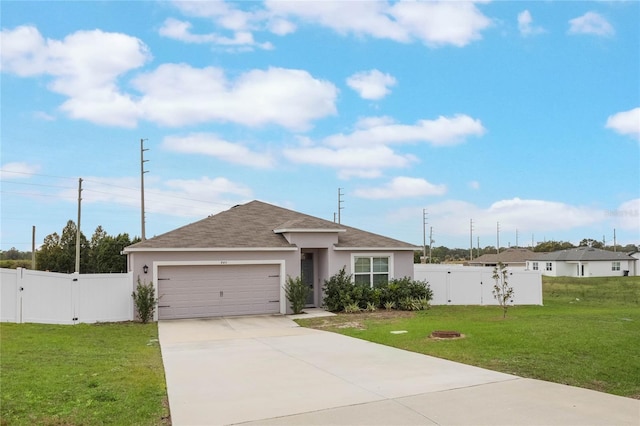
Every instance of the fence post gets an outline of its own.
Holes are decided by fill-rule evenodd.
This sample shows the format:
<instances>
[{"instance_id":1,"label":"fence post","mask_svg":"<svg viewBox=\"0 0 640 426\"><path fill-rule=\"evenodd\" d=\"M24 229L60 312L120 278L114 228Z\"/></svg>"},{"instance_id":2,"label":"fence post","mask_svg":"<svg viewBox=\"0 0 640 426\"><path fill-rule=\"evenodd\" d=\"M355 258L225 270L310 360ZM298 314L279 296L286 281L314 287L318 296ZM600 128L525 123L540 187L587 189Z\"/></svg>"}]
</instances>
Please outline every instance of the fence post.
<instances>
[{"instance_id":1,"label":"fence post","mask_svg":"<svg viewBox=\"0 0 640 426\"><path fill-rule=\"evenodd\" d=\"M25 269L23 268L17 268L16 271L16 314L15 323L22 323L22 296L24 287L23 286L23 277Z\"/></svg>"}]
</instances>

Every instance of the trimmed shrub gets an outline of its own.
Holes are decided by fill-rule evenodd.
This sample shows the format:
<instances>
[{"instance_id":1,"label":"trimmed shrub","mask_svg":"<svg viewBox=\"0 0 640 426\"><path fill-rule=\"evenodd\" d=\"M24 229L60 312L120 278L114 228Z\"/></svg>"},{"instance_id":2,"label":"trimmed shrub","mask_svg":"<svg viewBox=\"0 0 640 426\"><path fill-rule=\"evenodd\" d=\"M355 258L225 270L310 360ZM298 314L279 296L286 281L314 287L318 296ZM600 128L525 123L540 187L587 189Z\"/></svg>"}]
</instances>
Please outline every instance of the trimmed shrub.
<instances>
[{"instance_id":1,"label":"trimmed shrub","mask_svg":"<svg viewBox=\"0 0 640 426\"><path fill-rule=\"evenodd\" d=\"M306 303L307 298L311 291L310 287L304 283L301 276L294 278L288 276L286 280L285 293L294 314L298 314L302 312Z\"/></svg>"}]
</instances>

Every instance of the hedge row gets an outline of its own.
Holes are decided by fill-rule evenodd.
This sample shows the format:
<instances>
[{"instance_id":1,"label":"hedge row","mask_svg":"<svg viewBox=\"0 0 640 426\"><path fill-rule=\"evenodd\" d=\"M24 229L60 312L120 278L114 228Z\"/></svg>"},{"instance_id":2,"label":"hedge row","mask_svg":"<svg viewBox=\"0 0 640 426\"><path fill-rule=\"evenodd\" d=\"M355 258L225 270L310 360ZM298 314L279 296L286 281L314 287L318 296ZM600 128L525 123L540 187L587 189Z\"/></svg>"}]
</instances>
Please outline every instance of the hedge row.
<instances>
[{"instance_id":1,"label":"hedge row","mask_svg":"<svg viewBox=\"0 0 640 426\"><path fill-rule=\"evenodd\" d=\"M372 310L380 308L407 310L419 310L427 308L433 294L426 281L415 281L408 277L397 279L392 279L387 282L376 284L373 288L367 284L353 284L352 275L346 274L344 266L339 272L324 282L324 306L327 310L335 312L343 311Z\"/></svg>"}]
</instances>

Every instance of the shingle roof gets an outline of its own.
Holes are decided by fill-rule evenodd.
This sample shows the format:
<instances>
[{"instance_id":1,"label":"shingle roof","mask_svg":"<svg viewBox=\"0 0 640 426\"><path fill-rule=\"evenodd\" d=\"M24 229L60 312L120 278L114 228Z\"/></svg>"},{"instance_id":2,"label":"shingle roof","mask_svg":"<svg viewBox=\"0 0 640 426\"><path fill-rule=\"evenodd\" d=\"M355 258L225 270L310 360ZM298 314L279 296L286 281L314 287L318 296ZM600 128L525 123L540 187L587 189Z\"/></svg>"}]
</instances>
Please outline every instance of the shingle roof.
<instances>
[{"instance_id":1,"label":"shingle roof","mask_svg":"<svg viewBox=\"0 0 640 426\"><path fill-rule=\"evenodd\" d=\"M417 249L414 245L361 230L258 201L253 201L246 204L237 206L212 216L127 247L126 251L149 249L214 248L282 248L293 247L280 232L275 234L274 230L300 230L336 232L338 236L338 243L335 247Z\"/></svg>"},{"instance_id":2,"label":"shingle roof","mask_svg":"<svg viewBox=\"0 0 640 426\"><path fill-rule=\"evenodd\" d=\"M496 263L500 262L505 263L513 263L518 262L523 263L532 257L535 253L528 249L522 248L510 248L502 251L498 254L494 253L490 253L484 254L475 259L471 260L468 264L479 264Z\"/></svg>"},{"instance_id":3,"label":"shingle roof","mask_svg":"<svg viewBox=\"0 0 640 426\"><path fill-rule=\"evenodd\" d=\"M535 253L535 256L530 257L528 260L552 261L597 261L630 260L635 260L633 257L625 253L617 252L588 247L579 247L576 248L561 250L549 253Z\"/></svg>"}]
</instances>

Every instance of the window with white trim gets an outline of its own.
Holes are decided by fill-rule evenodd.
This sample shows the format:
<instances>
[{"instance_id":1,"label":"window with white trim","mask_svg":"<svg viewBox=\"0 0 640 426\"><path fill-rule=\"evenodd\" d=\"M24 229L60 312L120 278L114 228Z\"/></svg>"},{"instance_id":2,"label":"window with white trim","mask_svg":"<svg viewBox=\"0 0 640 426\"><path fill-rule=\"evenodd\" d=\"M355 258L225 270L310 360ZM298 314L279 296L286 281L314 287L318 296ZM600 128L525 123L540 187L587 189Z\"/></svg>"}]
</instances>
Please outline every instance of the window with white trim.
<instances>
[{"instance_id":1,"label":"window with white trim","mask_svg":"<svg viewBox=\"0 0 640 426\"><path fill-rule=\"evenodd\" d=\"M538 262L533 262L532 265L532 269L535 271L539 270Z\"/></svg>"},{"instance_id":2,"label":"window with white trim","mask_svg":"<svg viewBox=\"0 0 640 426\"><path fill-rule=\"evenodd\" d=\"M372 287L378 284L388 282L389 278L389 274L390 256L354 256L354 263L353 268L354 282L357 284L367 284Z\"/></svg>"},{"instance_id":3,"label":"window with white trim","mask_svg":"<svg viewBox=\"0 0 640 426\"><path fill-rule=\"evenodd\" d=\"M552 271L552 262L546 262L546 271Z\"/></svg>"},{"instance_id":4,"label":"window with white trim","mask_svg":"<svg viewBox=\"0 0 640 426\"><path fill-rule=\"evenodd\" d=\"M614 271L620 271L620 261L613 261L611 270Z\"/></svg>"}]
</instances>

